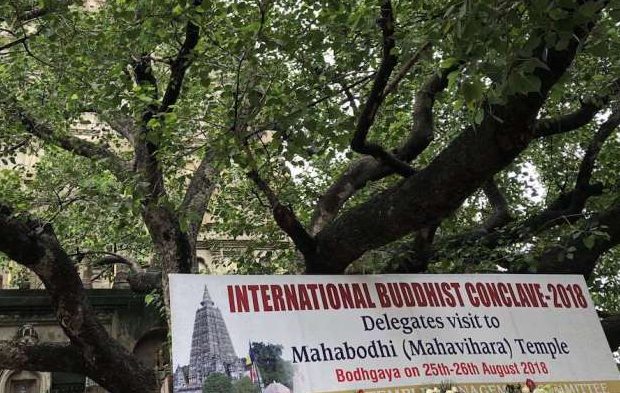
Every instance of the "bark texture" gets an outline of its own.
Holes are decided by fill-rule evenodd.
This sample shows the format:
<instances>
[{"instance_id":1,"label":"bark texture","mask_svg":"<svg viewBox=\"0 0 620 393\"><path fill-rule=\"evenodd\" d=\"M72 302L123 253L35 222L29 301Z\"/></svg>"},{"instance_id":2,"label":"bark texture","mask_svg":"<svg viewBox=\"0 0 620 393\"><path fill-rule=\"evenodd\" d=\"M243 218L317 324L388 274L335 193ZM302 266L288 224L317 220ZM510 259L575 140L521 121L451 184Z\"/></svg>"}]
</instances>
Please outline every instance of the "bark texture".
<instances>
[{"instance_id":1,"label":"bark texture","mask_svg":"<svg viewBox=\"0 0 620 393\"><path fill-rule=\"evenodd\" d=\"M45 285L58 321L64 332L71 342L71 346L59 346L42 344L33 346L21 345L12 346L7 354L19 362L25 363L32 362L32 367L42 368L58 360L55 355L61 354L66 355L57 367L68 367L77 365L76 372L83 372L112 393L153 393L158 391L158 382L154 371L146 368L131 354L107 333L104 327L97 319L86 297L82 283L72 261L59 243L51 227L27 216L15 216L11 210L5 206L0 206L0 248L12 259L33 271Z\"/></svg>"}]
</instances>

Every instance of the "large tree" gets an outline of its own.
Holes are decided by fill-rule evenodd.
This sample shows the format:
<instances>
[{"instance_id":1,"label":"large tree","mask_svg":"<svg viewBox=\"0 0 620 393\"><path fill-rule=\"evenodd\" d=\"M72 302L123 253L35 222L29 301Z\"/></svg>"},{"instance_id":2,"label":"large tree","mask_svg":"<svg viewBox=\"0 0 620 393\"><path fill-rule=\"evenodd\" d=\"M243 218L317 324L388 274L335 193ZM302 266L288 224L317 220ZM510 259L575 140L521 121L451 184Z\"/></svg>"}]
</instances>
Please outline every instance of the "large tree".
<instances>
[{"instance_id":1,"label":"large tree","mask_svg":"<svg viewBox=\"0 0 620 393\"><path fill-rule=\"evenodd\" d=\"M84 373L112 392L156 392L160 381L108 335L89 307L76 267L77 263L124 263L131 267L130 283L136 291L160 290L167 304L167 273L190 273L196 266L196 247L207 211L215 218L210 230L231 237L246 234L257 241L278 242L282 249L258 262L240 257L239 271L342 273L346 271L425 272L497 271L583 274L589 281L601 307L612 313L618 309L617 296L602 296L618 286L616 246L620 239L620 206L618 202L618 139L614 133L620 121L620 38L618 1L586 0L527 1L461 0L412 2L381 0L337 1L107 0L86 6L77 0L13 0L0 4L0 149L4 165L0 172L0 252L38 275L47 290L69 343L29 345L1 342L0 367ZM105 244L121 244L120 251L104 254ZM25 165L23 157L36 157L34 165Z\"/></svg>"}]
</instances>

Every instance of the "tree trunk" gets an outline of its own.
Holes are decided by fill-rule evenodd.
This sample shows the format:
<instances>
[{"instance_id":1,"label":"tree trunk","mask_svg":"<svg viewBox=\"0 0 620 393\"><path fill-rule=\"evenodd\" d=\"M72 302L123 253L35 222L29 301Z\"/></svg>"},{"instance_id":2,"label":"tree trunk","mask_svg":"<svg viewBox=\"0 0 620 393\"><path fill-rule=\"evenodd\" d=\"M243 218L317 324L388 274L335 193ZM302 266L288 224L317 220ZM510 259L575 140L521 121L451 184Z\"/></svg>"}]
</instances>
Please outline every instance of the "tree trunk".
<instances>
[{"instance_id":1,"label":"tree trunk","mask_svg":"<svg viewBox=\"0 0 620 393\"><path fill-rule=\"evenodd\" d=\"M157 262L161 268L162 273L161 277L162 283L161 287L169 331L170 331L170 307L169 284L168 273L191 273L191 268L194 264L196 259L196 251L188 234L182 230L178 215L169 208L156 205L149 205L145 207L144 216L144 220L148 229L154 245Z\"/></svg>"},{"instance_id":2,"label":"tree trunk","mask_svg":"<svg viewBox=\"0 0 620 393\"><path fill-rule=\"evenodd\" d=\"M10 209L0 205L0 248L7 256L31 270L41 279L48 293L59 324L72 344L71 351L79 356L80 365L77 372L82 372L112 393L156 393L159 389L157 377L154 371L143 366L138 359L108 334L105 328L97 319L88 301L80 278L72 261L59 243L50 225L42 223L29 217L20 217L13 215ZM50 351L50 361L55 354L54 350Z\"/></svg>"}]
</instances>

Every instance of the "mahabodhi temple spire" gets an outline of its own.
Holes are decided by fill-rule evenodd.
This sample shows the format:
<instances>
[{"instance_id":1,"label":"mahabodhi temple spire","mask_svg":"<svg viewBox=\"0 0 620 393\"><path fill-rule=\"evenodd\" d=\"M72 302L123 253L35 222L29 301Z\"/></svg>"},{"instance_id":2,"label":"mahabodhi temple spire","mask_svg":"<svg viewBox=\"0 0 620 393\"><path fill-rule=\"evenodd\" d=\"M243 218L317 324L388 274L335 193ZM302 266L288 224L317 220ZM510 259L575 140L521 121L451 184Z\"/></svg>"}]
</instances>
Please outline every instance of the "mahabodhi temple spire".
<instances>
[{"instance_id":1,"label":"mahabodhi temple spire","mask_svg":"<svg viewBox=\"0 0 620 393\"><path fill-rule=\"evenodd\" d=\"M245 365L243 360L237 357L226 325L219 309L213 301L205 285L201 306L196 312L192 337L189 368L185 386L181 386L182 378L175 378L175 392L201 392L204 380L212 373L220 373L228 375L234 379L240 378L245 372Z\"/></svg>"},{"instance_id":2,"label":"mahabodhi temple spire","mask_svg":"<svg viewBox=\"0 0 620 393\"><path fill-rule=\"evenodd\" d=\"M217 310L217 308L212 300L207 287L206 284L204 290L203 295L203 299L201 303L201 306L205 307L208 306L215 307Z\"/></svg>"}]
</instances>

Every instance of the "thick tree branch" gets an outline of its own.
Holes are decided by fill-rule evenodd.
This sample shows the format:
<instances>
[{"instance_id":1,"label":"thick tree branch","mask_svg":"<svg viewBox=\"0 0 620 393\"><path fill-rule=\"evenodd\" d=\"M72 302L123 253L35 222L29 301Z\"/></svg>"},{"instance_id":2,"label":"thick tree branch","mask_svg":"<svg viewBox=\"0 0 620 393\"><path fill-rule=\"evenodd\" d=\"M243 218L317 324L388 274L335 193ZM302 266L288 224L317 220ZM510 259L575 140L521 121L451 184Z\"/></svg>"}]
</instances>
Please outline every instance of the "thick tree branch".
<instances>
[{"instance_id":1,"label":"thick tree branch","mask_svg":"<svg viewBox=\"0 0 620 393\"><path fill-rule=\"evenodd\" d=\"M356 128L351 144L352 150L361 154L370 155L392 168L395 172L405 176L409 176L416 172L407 163L402 161L391 153L386 151L378 143L367 142L367 136L370 129L374 122L377 113L386 96L384 93L389 92L386 88L389 82L390 76L397 63L397 56L393 53L395 47L393 10L390 0L383 0L381 7L381 15L379 22L382 30L383 38L382 60L379 69L375 75L374 82L369 95L363 107L359 116ZM392 91L396 85L390 87Z\"/></svg>"},{"instance_id":2,"label":"thick tree branch","mask_svg":"<svg viewBox=\"0 0 620 393\"><path fill-rule=\"evenodd\" d=\"M613 131L620 123L620 110L616 110L600 127L591 140L583 157L576 179L574 189L561 194L544 209L519 223L501 232L486 231L473 233L466 236L458 236L449 240L451 247L457 247L468 242L476 241L487 248L495 248L500 242L505 244L510 241L522 241L549 228L568 223L573 223L582 218L582 212L588 199L603 194L603 185L599 183L591 183L591 179L596 160L604 142L609 138ZM505 225L500 225L493 229L500 228Z\"/></svg>"},{"instance_id":3,"label":"thick tree branch","mask_svg":"<svg viewBox=\"0 0 620 393\"><path fill-rule=\"evenodd\" d=\"M585 206L586 201L593 196L598 196L602 194L603 188L603 184L594 184L576 189L561 194L543 210L523 221L522 223L511 230L503 238L506 242L509 238L518 239L526 239L531 236L558 225L575 222L582 217L582 211ZM489 240L493 240L492 236Z\"/></svg>"},{"instance_id":4,"label":"thick tree branch","mask_svg":"<svg viewBox=\"0 0 620 393\"><path fill-rule=\"evenodd\" d=\"M195 249L198 238L211 197L216 188L215 178L217 174L217 171L212 164L214 159L215 151L208 146L198 166L194 171L182 202L178 210L181 219L187 223L187 237L191 250ZM191 272L197 272L198 266L194 253L192 253L191 268Z\"/></svg>"},{"instance_id":5,"label":"thick tree branch","mask_svg":"<svg viewBox=\"0 0 620 393\"><path fill-rule=\"evenodd\" d=\"M369 182L379 180L394 173L392 168L368 156L354 161L349 167L325 192L319 200L314 210L311 222L311 232L313 236L334 219L344 204L359 190L366 186ZM449 73L456 70L456 66L431 76L424 84L416 94L412 112L413 120L410 132L395 153L402 161L411 161L427 148L433 139L433 107L436 95L445 89Z\"/></svg>"},{"instance_id":6,"label":"thick tree branch","mask_svg":"<svg viewBox=\"0 0 620 393\"><path fill-rule=\"evenodd\" d=\"M512 237L517 236L522 238L540 232L553 226L567 222L572 223L581 218L581 214L588 199L593 196L601 195L603 190L603 184L590 182L598 155L603 145L620 123L620 110L616 109L600 127L591 140L582 159L573 190L561 194L545 209L526 220L520 225L509 231L506 235ZM496 235L489 239L494 243Z\"/></svg>"},{"instance_id":7,"label":"thick tree branch","mask_svg":"<svg viewBox=\"0 0 620 393\"><path fill-rule=\"evenodd\" d=\"M607 87L606 91L601 93L582 102L580 108L573 112L554 118L541 120L537 122L534 132L536 137L544 137L569 132L580 128L592 121L596 114L603 110L613 96L617 95L620 91L620 79L616 79Z\"/></svg>"},{"instance_id":8,"label":"thick tree branch","mask_svg":"<svg viewBox=\"0 0 620 393\"><path fill-rule=\"evenodd\" d=\"M453 246L461 244L469 243L489 235L498 229L503 227L512 221L508 203L494 179L491 179L484 182L481 188L492 210L491 214L485 219L479 227L447 239L447 243Z\"/></svg>"},{"instance_id":9,"label":"thick tree branch","mask_svg":"<svg viewBox=\"0 0 620 393\"><path fill-rule=\"evenodd\" d=\"M80 256L95 255L102 255L104 256L94 261L94 266L121 264L129 267L130 270L137 273L143 270L142 266L136 261L132 259L115 253L109 252L90 251L86 252L80 253Z\"/></svg>"},{"instance_id":10,"label":"thick tree branch","mask_svg":"<svg viewBox=\"0 0 620 393\"><path fill-rule=\"evenodd\" d=\"M495 209L495 213L479 228L439 241L434 250L431 259L435 260L458 249L471 245L489 250L497 247L502 244L525 241L535 235L556 226L574 223L583 217L583 213L587 200L593 196L601 195L603 191L603 184L590 182L597 157L605 141L609 138L620 123L620 110L616 109L600 127L591 140L583 157L576 179L574 189L561 194L544 209L522 221L511 226L506 226L510 221L510 217L507 213L507 205L501 194L486 182L483 188L489 200ZM417 253L410 251L416 249L415 243L400 246L397 258L410 265L419 263ZM496 230L503 227L502 231Z\"/></svg>"},{"instance_id":11,"label":"thick tree branch","mask_svg":"<svg viewBox=\"0 0 620 393\"><path fill-rule=\"evenodd\" d=\"M162 277L166 282L162 283L164 291L167 294L167 273L191 273L193 263L195 256L195 249L192 248L192 242L187 231L183 230L178 214L174 209L165 204L150 202L145 205L142 214L155 248L157 258L156 263L164 273Z\"/></svg>"},{"instance_id":12,"label":"thick tree branch","mask_svg":"<svg viewBox=\"0 0 620 393\"><path fill-rule=\"evenodd\" d=\"M138 134L135 139L134 146L136 167L148 186L142 203L144 207L143 217L155 246L164 273L162 285L163 291L167 295L167 273L190 273L195 254L191 237L187 232L183 230L176 211L160 202L167 197L165 186L163 170L158 159L160 132L150 126L150 121L173 109L180 95L186 73L193 59L193 52L199 40L200 29L192 20L188 20L185 30L185 39L171 65L170 77L164 92L160 105L156 105L159 99L157 80L153 71L151 56L144 55L134 61L133 66L136 83L150 92L152 101L143 112ZM202 0L193 0L194 7L201 5ZM205 166L201 165L202 170L204 175Z\"/></svg>"},{"instance_id":13,"label":"thick tree branch","mask_svg":"<svg viewBox=\"0 0 620 393\"><path fill-rule=\"evenodd\" d=\"M56 132L48 125L38 120L18 104L7 99L2 99L0 103L4 105L6 113L23 125L26 131L30 134L46 142L83 157L98 160L105 160L109 165L111 170L118 176L122 178L127 177L131 169L128 163L104 146L96 144L86 140L69 135L62 135Z\"/></svg>"},{"instance_id":14,"label":"thick tree branch","mask_svg":"<svg viewBox=\"0 0 620 393\"><path fill-rule=\"evenodd\" d=\"M620 242L620 226L617 221L620 217L620 207L616 206L588 220L587 225L590 229L602 226L607 226L608 238L593 238L597 240L590 246L589 240L584 240L590 235L588 231L582 232L577 238L571 237L566 247L558 246L546 251L539 260L538 272L550 272L552 268L557 268L559 273L568 272L583 274L586 278L590 276L599 257L608 250ZM597 157L604 143L620 124L620 109L616 108L609 117L600 127L598 131L592 139L583 158L576 181L575 192L570 208L576 211L575 206L583 208L587 194L583 195L590 185L590 181ZM575 252L567 251L574 248ZM571 254L571 258L566 257Z\"/></svg>"},{"instance_id":15,"label":"thick tree branch","mask_svg":"<svg viewBox=\"0 0 620 393\"><path fill-rule=\"evenodd\" d=\"M0 52L4 51L11 48L22 44L27 40L33 36L25 36L20 38L19 38L1 46L0 47Z\"/></svg>"},{"instance_id":16,"label":"thick tree branch","mask_svg":"<svg viewBox=\"0 0 620 393\"><path fill-rule=\"evenodd\" d=\"M434 137L433 108L437 94L441 93L447 86L448 82L448 77L451 73L456 71L461 64L455 64L430 77L422 86L415 96L412 112L413 119L410 131L407 138L397 150L396 154L401 159L405 161L411 161L417 158L430 144Z\"/></svg>"},{"instance_id":17,"label":"thick tree branch","mask_svg":"<svg viewBox=\"0 0 620 393\"><path fill-rule=\"evenodd\" d=\"M490 230L477 229L453 236L438 242L433 259L437 259L444 255L449 254L454 250L473 245L488 250L494 249L499 246L513 242L523 242L535 235L557 226L574 223L583 217L582 212L588 199L593 196L601 195L603 190L602 184L593 184L569 191L561 194L544 209L513 225L505 226L500 225Z\"/></svg>"},{"instance_id":18,"label":"thick tree branch","mask_svg":"<svg viewBox=\"0 0 620 393\"><path fill-rule=\"evenodd\" d=\"M117 133L124 138L129 142L131 146L135 146L135 139L139 132L139 127L134 118L130 116L123 114L119 113L111 114L106 114L98 113L99 117L104 121Z\"/></svg>"},{"instance_id":19,"label":"thick tree branch","mask_svg":"<svg viewBox=\"0 0 620 393\"><path fill-rule=\"evenodd\" d=\"M433 245L434 238L439 225L432 225L427 228L419 230L415 235L413 241L404 244L396 249L385 270L386 273L421 273L426 271L430 262L435 252Z\"/></svg>"},{"instance_id":20,"label":"thick tree branch","mask_svg":"<svg viewBox=\"0 0 620 393\"><path fill-rule=\"evenodd\" d=\"M217 174L216 170L212 164L215 157L215 153L213 149L207 147L202 159L192 176L188 187L185 193L184 198L179 209L180 214L188 221L188 231L190 238L195 244L207 209L210 198L216 186L214 179Z\"/></svg>"},{"instance_id":21,"label":"thick tree branch","mask_svg":"<svg viewBox=\"0 0 620 393\"><path fill-rule=\"evenodd\" d=\"M144 219L159 256L162 257L161 268L165 273L161 284L167 302L167 273L190 273L195 262L195 244L199 228L205 213L208 200L214 187L209 183L212 170L209 159L206 154L190 183L181 211L189 221L188 231L183 231L177 214L169 208L160 204L160 200L166 196L163 171L157 156L159 149L157 131L150 128L149 121L173 109L180 95L186 73L193 59L193 52L199 41L200 28L190 20L186 24L184 41L171 65L170 77L162 98L161 104L157 107L153 104L149 105L143 113L139 136L134 144L137 167L149 185L143 204L145 208L143 214ZM133 65L137 82L152 90L154 102L158 100L157 81L152 69L152 58L144 56ZM200 6L202 0L193 0L193 6Z\"/></svg>"},{"instance_id":22,"label":"thick tree branch","mask_svg":"<svg viewBox=\"0 0 620 393\"><path fill-rule=\"evenodd\" d=\"M81 252L74 255L78 257L78 262L82 260L84 256L97 255L103 255L105 256L97 260L92 264L96 266L122 264L129 267L130 271L127 277L127 281L132 291L138 293L144 294L154 291L161 291L162 287L162 273L159 271L147 271L136 261L130 258L110 252L103 252L91 251L89 252Z\"/></svg>"},{"instance_id":23,"label":"thick tree branch","mask_svg":"<svg viewBox=\"0 0 620 393\"><path fill-rule=\"evenodd\" d=\"M190 20L186 23L185 34L185 39L176 57L172 62L171 66L169 82L165 90L159 112L167 112L177 101L181 91L185 74L193 59L193 51L198 43L200 36L200 28ZM199 6L203 0L193 0L193 7Z\"/></svg>"},{"instance_id":24,"label":"thick tree branch","mask_svg":"<svg viewBox=\"0 0 620 393\"><path fill-rule=\"evenodd\" d=\"M139 128L139 133L135 140L134 150L135 152L135 163L138 173L142 175L144 182L148 185L148 189L143 190L145 197L143 203L145 205L155 203L162 197L166 195L164 184L163 172L157 157L157 152L159 147L157 142L159 138L157 130L151 129L149 122L157 116L158 112L158 107L155 103L158 98L158 94L157 81L152 68L152 61L149 56L142 56L134 62L133 68L137 84L150 93L152 101L143 111Z\"/></svg>"},{"instance_id":25,"label":"thick tree branch","mask_svg":"<svg viewBox=\"0 0 620 393\"><path fill-rule=\"evenodd\" d=\"M425 51L431 47L430 41L421 46L407 62L405 62L396 75L387 85L382 93L384 97L386 97L397 89L399 84L406 76L413 67L419 61L421 56Z\"/></svg>"},{"instance_id":26,"label":"thick tree branch","mask_svg":"<svg viewBox=\"0 0 620 393\"><path fill-rule=\"evenodd\" d=\"M142 200L143 211L142 215L154 245L158 258L157 262L162 270L162 288L167 302L168 286L167 273L190 273L195 254L188 233L183 230L177 212L168 203L160 203L167 198L163 170L158 157L160 134L158 129L153 129L150 125L150 121L158 116L162 107L155 104L159 98L157 83L152 67L152 59L148 56L143 56L133 62L133 67L136 82L151 94L152 102L144 110L140 122L139 131L134 145L136 169L147 189L142 190L144 196Z\"/></svg>"},{"instance_id":27,"label":"thick tree branch","mask_svg":"<svg viewBox=\"0 0 620 393\"><path fill-rule=\"evenodd\" d=\"M313 212L310 234L315 235L334 219L344 204L359 190L366 186L367 182L379 180L394 173L393 170L387 167L370 156L365 156L352 163L325 192L319 199L317 204Z\"/></svg>"},{"instance_id":28,"label":"thick tree branch","mask_svg":"<svg viewBox=\"0 0 620 393\"><path fill-rule=\"evenodd\" d=\"M299 251L305 256L309 256L315 253L315 246L314 239L310 236L292 210L281 203L276 195L270 187L260 176L256 170L251 170L248 174L248 176L264 194L268 200L274 217L278 225L293 241Z\"/></svg>"},{"instance_id":29,"label":"thick tree branch","mask_svg":"<svg viewBox=\"0 0 620 393\"><path fill-rule=\"evenodd\" d=\"M499 188L494 180L490 179L483 184L482 189L489 203L493 209L493 213L486 219L482 226L482 229L488 232L500 227L502 227L512 220L509 209L509 205L502 192Z\"/></svg>"},{"instance_id":30,"label":"thick tree branch","mask_svg":"<svg viewBox=\"0 0 620 393\"><path fill-rule=\"evenodd\" d=\"M7 207L0 204L0 250L13 260L31 270L40 278L49 294L58 322L73 346L82 353L81 359L88 376L113 393L129 392L134 393L153 392L157 391L157 381L153 372L147 369L121 345L111 337L96 318L93 310L89 304L81 281L72 261L60 245L50 225L25 216L17 216Z\"/></svg>"},{"instance_id":31,"label":"thick tree branch","mask_svg":"<svg viewBox=\"0 0 620 393\"><path fill-rule=\"evenodd\" d=\"M403 244L396 249L393 259L396 261L397 271L403 273L416 273L425 271L429 264L435 261L443 255L450 254L452 250L460 248L479 239L484 239L495 233L496 229L501 228L513 220L510 214L508 202L494 180L490 179L483 184L482 189L493 211L479 227L461 234L445 239L441 239L437 245L429 244L421 252L418 238ZM432 227L434 233L438 226L437 224Z\"/></svg>"},{"instance_id":32,"label":"thick tree branch","mask_svg":"<svg viewBox=\"0 0 620 393\"><path fill-rule=\"evenodd\" d=\"M16 341L0 341L0 369L6 369L35 371L58 372L62 372L82 374L87 374L81 351L74 345L67 343L39 343L33 344L14 340Z\"/></svg>"},{"instance_id":33,"label":"thick tree branch","mask_svg":"<svg viewBox=\"0 0 620 393\"><path fill-rule=\"evenodd\" d=\"M537 263L536 268L537 273L570 274L578 274L583 275L588 279L591 275L599 258L605 253L620 243L620 205L615 205L587 220L586 229L577 236L570 235L563 240L561 245L552 247L536 258ZM592 235L590 230L598 230L606 232L607 236Z\"/></svg>"},{"instance_id":34,"label":"thick tree branch","mask_svg":"<svg viewBox=\"0 0 620 393\"><path fill-rule=\"evenodd\" d=\"M184 41L170 67L170 76L159 107L154 104L158 99L157 80L152 68L152 59L148 56L143 56L135 61L133 66L136 82L152 92L153 103L147 106L142 116L142 121L139 139L139 143L135 143L136 163L150 185L147 199L147 203L154 201L165 195L163 176L156 154L159 148L158 143L154 142L157 138L152 137L155 130L150 129L149 122L161 114L170 111L177 101L180 95L186 73L193 60L193 51L199 42L200 34L200 27L190 20L186 24ZM200 0L193 0L193 6L198 6L203 2Z\"/></svg>"},{"instance_id":35,"label":"thick tree branch","mask_svg":"<svg viewBox=\"0 0 620 393\"><path fill-rule=\"evenodd\" d=\"M419 230L445 218L461 206L462 202L488 179L511 163L529 144L534 137L534 126L538 113L551 89L571 64L581 43L587 38L593 23L575 26L573 37L565 50L558 50L541 45L532 51L532 55L548 67L535 69L532 73L540 82L540 90L535 93L508 93L503 104L484 104L485 111L482 122L476 127L469 127L460 134L423 170L367 201L350 209L316 235L317 253L312 259L306 259L308 273L340 273L354 260L368 250L380 247L409 233Z\"/></svg>"},{"instance_id":36,"label":"thick tree branch","mask_svg":"<svg viewBox=\"0 0 620 393\"><path fill-rule=\"evenodd\" d=\"M611 135L620 124L620 107L616 107L605 122L599 127L599 129L590 142L581 163L577 177L575 189L588 186L594 170L596 161L604 143Z\"/></svg>"},{"instance_id":37,"label":"thick tree branch","mask_svg":"<svg viewBox=\"0 0 620 393\"><path fill-rule=\"evenodd\" d=\"M152 272L148 271L146 272L142 272L136 273L132 272L128 275L127 280L129 284L131 290L136 293L145 294L150 293L154 291L162 291L162 272Z\"/></svg>"},{"instance_id":38,"label":"thick tree branch","mask_svg":"<svg viewBox=\"0 0 620 393\"><path fill-rule=\"evenodd\" d=\"M575 111L568 114L551 119L543 119L538 122L535 128L535 135L538 137L544 137L569 132L580 128L588 124L601 109L601 106L590 101L586 101L581 104L580 108Z\"/></svg>"}]
</instances>

